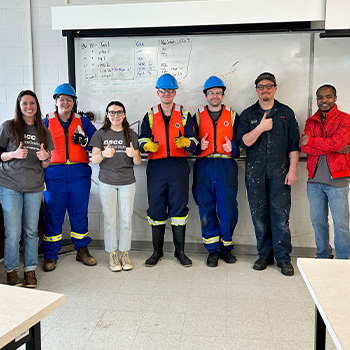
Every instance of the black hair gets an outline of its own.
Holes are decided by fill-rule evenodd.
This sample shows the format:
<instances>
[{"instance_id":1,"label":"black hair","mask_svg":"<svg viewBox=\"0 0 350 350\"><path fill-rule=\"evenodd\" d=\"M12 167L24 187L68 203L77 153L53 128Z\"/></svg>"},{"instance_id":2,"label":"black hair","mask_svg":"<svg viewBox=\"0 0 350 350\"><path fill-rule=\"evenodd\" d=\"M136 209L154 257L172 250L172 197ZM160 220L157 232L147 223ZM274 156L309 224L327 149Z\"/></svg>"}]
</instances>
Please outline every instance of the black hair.
<instances>
[{"instance_id":1,"label":"black hair","mask_svg":"<svg viewBox=\"0 0 350 350\"><path fill-rule=\"evenodd\" d=\"M336 88L333 85L329 84L325 84L321 86L317 89L316 94L317 96L317 92L318 93L320 89L325 88L329 88L333 90L334 96L337 96Z\"/></svg>"}]
</instances>

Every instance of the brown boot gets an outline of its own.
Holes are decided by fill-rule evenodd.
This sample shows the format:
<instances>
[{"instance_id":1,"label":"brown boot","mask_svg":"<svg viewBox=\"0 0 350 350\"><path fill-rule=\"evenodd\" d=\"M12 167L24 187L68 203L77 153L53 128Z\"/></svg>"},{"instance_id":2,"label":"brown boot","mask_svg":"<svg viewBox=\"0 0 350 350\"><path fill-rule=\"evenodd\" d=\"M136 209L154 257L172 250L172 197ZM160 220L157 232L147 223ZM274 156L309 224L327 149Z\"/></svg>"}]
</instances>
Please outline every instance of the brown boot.
<instances>
[{"instance_id":1,"label":"brown boot","mask_svg":"<svg viewBox=\"0 0 350 350\"><path fill-rule=\"evenodd\" d=\"M93 266L97 264L97 262L95 258L91 256L87 247L82 247L84 248L80 248L77 252L76 260L83 263L85 265L89 266Z\"/></svg>"},{"instance_id":2,"label":"brown boot","mask_svg":"<svg viewBox=\"0 0 350 350\"><path fill-rule=\"evenodd\" d=\"M35 271L34 270L32 271L24 272L24 286L28 288L33 288L37 287L37 280L35 275Z\"/></svg>"},{"instance_id":3,"label":"brown boot","mask_svg":"<svg viewBox=\"0 0 350 350\"><path fill-rule=\"evenodd\" d=\"M8 285L15 286L22 286L22 283L17 274L17 271L13 270L13 271L7 273L7 281Z\"/></svg>"},{"instance_id":4,"label":"brown boot","mask_svg":"<svg viewBox=\"0 0 350 350\"><path fill-rule=\"evenodd\" d=\"M44 260L43 269L46 273L47 272L55 270L57 261L53 259L46 259Z\"/></svg>"}]
</instances>

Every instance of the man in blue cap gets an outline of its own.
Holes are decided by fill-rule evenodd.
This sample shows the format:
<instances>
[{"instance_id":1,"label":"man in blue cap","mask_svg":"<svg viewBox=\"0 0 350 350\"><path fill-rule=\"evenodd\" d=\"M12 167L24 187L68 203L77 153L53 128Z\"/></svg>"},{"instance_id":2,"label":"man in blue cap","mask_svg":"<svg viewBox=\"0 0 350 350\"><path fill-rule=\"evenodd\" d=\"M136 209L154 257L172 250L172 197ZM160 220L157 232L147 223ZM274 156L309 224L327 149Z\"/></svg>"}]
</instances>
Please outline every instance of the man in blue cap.
<instances>
[{"instance_id":1,"label":"man in blue cap","mask_svg":"<svg viewBox=\"0 0 350 350\"><path fill-rule=\"evenodd\" d=\"M198 157L194 165L193 186L193 192L194 198L199 208L203 242L209 253L206 264L210 267L216 267L220 256L227 263L236 263L236 257L232 254L233 246L232 236L238 219L237 191L238 187L238 167L234 157L238 157L240 153L239 148L235 140L239 118L236 112L222 103L226 87L221 79L215 76L210 76L204 84L203 92L208 104L197 112L194 122L196 127L199 142L196 153Z\"/></svg>"},{"instance_id":2,"label":"man in blue cap","mask_svg":"<svg viewBox=\"0 0 350 350\"><path fill-rule=\"evenodd\" d=\"M152 229L153 255L144 263L148 267L154 267L163 257L163 246L166 223L167 217L171 218L171 224L175 249L175 258L185 267L192 266L192 261L184 254L185 232L188 214L189 175L190 169L187 159L188 151L194 152L197 144L195 136L192 117L182 106L173 102L178 86L176 79L171 74L164 74L158 78L156 85L157 93L160 99L160 104L152 107L145 115L141 126L141 133L139 138L140 150L148 153L147 176L147 185L149 206L147 212L147 217Z\"/></svg>"}]
</instances>

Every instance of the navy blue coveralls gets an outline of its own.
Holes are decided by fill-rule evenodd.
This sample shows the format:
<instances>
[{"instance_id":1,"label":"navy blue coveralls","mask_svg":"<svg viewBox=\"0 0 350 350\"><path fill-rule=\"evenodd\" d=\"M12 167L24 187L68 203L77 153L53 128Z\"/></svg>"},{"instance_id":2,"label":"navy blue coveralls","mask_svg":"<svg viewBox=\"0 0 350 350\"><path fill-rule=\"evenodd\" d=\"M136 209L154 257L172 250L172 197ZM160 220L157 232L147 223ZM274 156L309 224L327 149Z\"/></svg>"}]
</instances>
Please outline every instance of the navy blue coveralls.
<instances>
[{"instance_id":1,"label":"navy blue coveralls","mask_svg":"<svg viewBox=\"0 0 350 350\"><path fill-rule=\"evenodd\" d=\"M259 258L266 258L270 260L275 256L277 263L289 262L292 249L289 225L289 216L291 204L291 187L284 184L285 178L289 170L289 152L299 151L299 129L294 113L289 107L275 100L274 104L268 117L273 119L273 126L272 130L262 133L253 145L249 147L244 144L242 137L259 125L265 111L260 106L259 101L242 112L238 129L237 140L239 146L247 149L246 170L245 178L250 209L256 235Z\"/></svg>"},{"instance_id":2,"label":"navy blue coveralls","mask_svg":"<svg viewBox=\"0 0 350 350\"><path fill-rule=\"evenodd\" d=\"M238 218L238 205L237 201L238 179L238 167L236 161L232 158L240 156L240 151L236 142L232 139L232 157L227 155L215 152L202 158L198 158L194 164L193 177L193 185L192 189L195 202L198 206L201 224L202 237L205 248L211 253L216 251L221 252L232 250L234 246L232 240L233 232L236 226ZM239 117L235 112L231 111L232 124L234 139L237 132ZM198 135L200 124L198 126L198 112L197 117L193 119ZM200 141L195 152L199 155L201 151ZM214 133L216 129L216 123L213 119Z\"/></svg>"},{"instance_id":3,"label":"navy blue coveralls","mask_svg":"<svg viewBox=\"0 0 350 350\"><path fill-rule=\"evenodd\" d=\"M45 203L44 214L44 223L45 233L43 243L44 255L45 259L49 259L58 260L58 253L61 249L62 229L66 211L68 211L71 228L71 239L77 252L81 248L86 247L91 241L88 229L88 207L91 184L91 167L85 163L72 163L68 162L65 164L52 164L44 170L46 189L44 192ZM82 127L89 141L96 130L96 129L87 117L81 117ZM65 123L59 118L60 123L62 126L66 135L72 120L72 116ZM49 127L49 119L46 117L43 121L44 126ZM87 147L83 147L87 151L92 148Z\"/></svg>"},{"instance_id":4,"label":"navy blue coveralls","mask_svg":"<svg viewBox=\"0 0 350 350\"><path fill-rule=\"evenodd\" d=\"M147 184L148 200L149 206L147 210L147 216L149 223L153 226L164 225L169 216L173 225L179 226L183 226L187 224L188 210L189 180L190 168L186 157L170 157L168 149L168 156L164 158L148 160L146 172L147 176ZM191 115L181 109L183 123L186 119L184 126L184 136L191 139L191 144L189 148L184 149L193 153L196 148L195 132ZM141 132L139 139L140 151L145 152L143 147L147 141L151 139L152 133L149 120L149 113L146 113L141 124ZM168 129L170 116L166 116L161 110L166 130L166 137L169 137ZM153 128L160 126L153 124ZM183 116L187 113L187 119Z\"/></svg>"}]
</instances>

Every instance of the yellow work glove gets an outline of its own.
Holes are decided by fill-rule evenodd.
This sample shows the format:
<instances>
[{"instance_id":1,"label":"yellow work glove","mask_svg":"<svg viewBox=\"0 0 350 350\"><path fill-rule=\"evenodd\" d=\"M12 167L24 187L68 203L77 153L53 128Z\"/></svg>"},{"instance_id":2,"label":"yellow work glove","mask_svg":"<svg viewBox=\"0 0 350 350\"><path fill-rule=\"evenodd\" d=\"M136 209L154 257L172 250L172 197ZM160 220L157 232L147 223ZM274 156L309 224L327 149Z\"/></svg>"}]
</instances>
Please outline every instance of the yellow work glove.
<instances>
[{"instance_id":1,"label":"yellow work glove","mask_svg":"<svg viewBox=\"0 0 350 350\"><path fill-rule=\"evenodd\" d=\"M179 132L179 136L175 138L175 143L178 149L179 148L189 147L191 143L191 141L190 139L183 136L180 130Z\"/></svg>"},{"instance_id":2,"label":"yellow work glove","mask_svg":"<svg viewBox=\"0 0 350 350\"><path fill-rule=\"evenodd\" d=\"M146 143L145 142L144 148L143 146L145 152L153 152L153 153L158 151L159 147L159 143L158 141L154 142L154 135L152 135L150 140Z\"/></svg>"}]
</instances>

